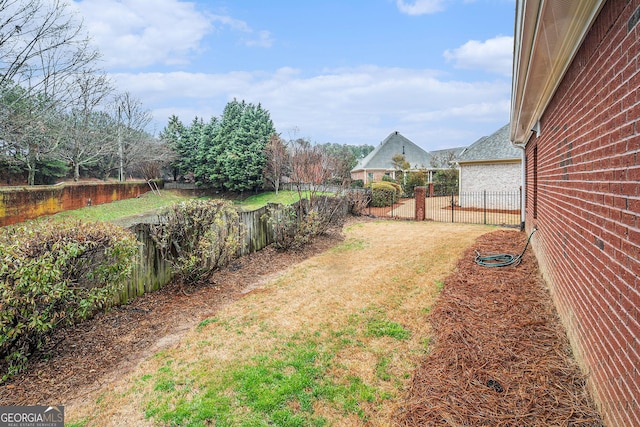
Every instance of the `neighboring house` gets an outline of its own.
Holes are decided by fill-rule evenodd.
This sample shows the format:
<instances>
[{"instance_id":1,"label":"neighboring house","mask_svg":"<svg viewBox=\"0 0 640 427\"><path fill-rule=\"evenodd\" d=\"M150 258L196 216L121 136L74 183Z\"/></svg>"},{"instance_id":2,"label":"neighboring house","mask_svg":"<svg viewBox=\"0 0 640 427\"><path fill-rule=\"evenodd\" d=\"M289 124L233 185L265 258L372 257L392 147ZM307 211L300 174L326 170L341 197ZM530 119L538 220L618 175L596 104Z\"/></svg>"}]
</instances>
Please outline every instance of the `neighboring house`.
<instances>
[{"instance_id":1,"label":"neighboring house","mask_svg":"<svg viewBox=\"0 0 640 427\"><path fill-rule=\"evenodd\" d=\"M355 168L351 170L351 176L352 180L362 180L364 184L372 182L381 181L385 175L395 178L396 169L394 167L392 159L395 155L400 154L405 156L405 160L410 164L410 171L429 170L435 170L441 168L450 168L452 165L446 165L448 159L452 158L455 153L461 150L461 148L435 151L430 153L426 151L402 135L396 130L386 138L370 153L363 159L358 164Z\"/></svg>"},{"instance_id":2,"label":"neighboring house","mask_svg":"<svg viewBox=\"0 0 640 427\"><path fill-rule=\"evenodd\" d=\"M604 417L606 426L640 426L640 0L588 0L572 1L550 0L518 0L516 7L515 50L511 110L511 140L525 149L526 175L525 225L527 233L538 227L531 241L541 270L566 329L575 356L587 375L587 384Z\"/></svg>"},{"instance_id":3,"label":"neighboring house","mask_svg":"<svg viewBox=\"0 0 640 427\"><path fill-rule=\"evenodd\" d=\"M507 124L489 136L482 137L464 150L457 156L456 161L459 166L459 204L464 207L479 207L509 209L520 209L520 193L522 170L521 163L522 151L511 144L510 137L510 125Z\"/></svg>"}]
</instances>

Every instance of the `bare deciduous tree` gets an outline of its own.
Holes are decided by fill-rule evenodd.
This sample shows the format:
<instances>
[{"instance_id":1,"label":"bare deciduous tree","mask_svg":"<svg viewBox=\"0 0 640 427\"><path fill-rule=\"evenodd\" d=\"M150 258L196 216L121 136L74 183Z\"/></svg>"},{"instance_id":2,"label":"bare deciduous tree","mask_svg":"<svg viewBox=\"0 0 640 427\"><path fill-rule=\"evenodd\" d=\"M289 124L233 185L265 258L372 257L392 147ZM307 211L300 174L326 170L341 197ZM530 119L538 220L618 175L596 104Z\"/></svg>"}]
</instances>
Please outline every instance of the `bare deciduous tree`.
<instances>
[{"instance_id":1,"label":"bare deciduous tree","mask_svg":"<svg viewBox=\"0 0 640 427\"><path fill-rule=\"evenodd\" d=\"M166 142L157 139L146 133L147 137L138 141L128 155L132 158L137 159L132 169L135 174L142 177L146 180L157 179L162 177L162 173L176 157L175 152L168 146Z\"/></svg>"},{"instance_id":2,"label":"bare deciduous tree","mask_svg":"<svg viewBox=\"0 0 640 427\"><path fill-rule=\"evenodd\" d=\"M2 104L0 119L0 137L8 147L4 155L11 155L29 171L28 183L33 186L37 161L55 152L60 141L60 114L73 98L70 91L72 79L80 70L87 69L98 57L98 53L89 47L88 38L84 35L81 21L77 19L67 2L63 0L0 0L0 70L0 97Z\"/></svg>"},{"instance_id":3,"label":"bare deciduous tree","mask_svg":"<svg viewBox=\"0 0 640 427\"><path fill-rule=\"evenodd\" d=\"M300 192L304 187L312 192L317 192L324 186L332 175L331 164L329 157L319 146L314 145L303 139L298 139L291 145L291 179L298 187Z\"/></svg>"},{"instance_id":4,"label":"bare deciduous tree","mask_svg":"<svg viewBox=\"0 0 640 427\"><path fill-rule=\"evenodd\" d=\"M66 82L66 78L97 59L98 52L90 48L88 38L84 33L82 23L70 8L68 2L61 0L0 0L0 84L0 88L8 83L19 85L51 96L47 89L64 86Z\"/></svg>"},{"instance_id":5,"label":"bare deciduous tree","mask_svg":"<svg viewBox=\"0 0 640 427\"><path fill-rule=\"evenodd\" d=\"M113 132L115 128L113 119L103 110L104 102L112 92L112 87L106 75L96 73L92 71L85 71L75 76L73 87L78 94L73 97L77 100L65 116L65 123L61 146L57 153L59 157L69 163L73 169L73 181L78 181L80 174L80 168L95 165L102 157L112 151L114 143Z\"/></svg>"},{"instance_id":6,"label":"bare deciduous tree","mask_svg":"<svg viewBox=\"0 0 640 427\"><path fill-rule=\"evenodd\" d=\"M277 195L278 193L282 177L286 175L290 168L290 158L285 141L277 134L273 134L270 138L265 148L266 163L263 172L263 176L266 182L273 186Z\"/></svg>"},{"instance_id":7,"label":"bare deciduous tree","mask_svg":"<svg viewBox=\"0 0 640 427\"><path fill-rule=\"evenodd\" d=\"M112 105L112 109L117 121L117 139L118 175L120 181L124 181L126 177L126 172L144 156L144 152L138 149L141 142L145 141L149 136L145 129L152 119L150 111L143 108L141 101L134 97L129 92L125 92L116 96Z\"/></svg>"}]
</instances>

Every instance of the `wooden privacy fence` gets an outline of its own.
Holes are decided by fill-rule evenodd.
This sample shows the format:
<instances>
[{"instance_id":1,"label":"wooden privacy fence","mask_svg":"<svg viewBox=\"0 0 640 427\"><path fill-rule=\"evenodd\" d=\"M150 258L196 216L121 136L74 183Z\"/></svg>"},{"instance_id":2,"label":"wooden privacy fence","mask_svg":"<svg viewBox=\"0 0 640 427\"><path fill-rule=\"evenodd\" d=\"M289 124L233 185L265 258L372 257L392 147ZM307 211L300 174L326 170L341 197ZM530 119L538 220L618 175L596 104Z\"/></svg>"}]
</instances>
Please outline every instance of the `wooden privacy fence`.
<instances>
[{"instance_id":1,"label":"wooden privacy fence","mask_svg":"<svg viewBox=\"0 0 640 427\"><path fill-rule=\"evenodd\" d=\"M151 223L141 223L128 228L137 235L139 246L139 257L130 279L116 297L114 301L115 305L124 303L147 292L152 292L169 283L172 277L171 262L165 259L151 236ZM261 250L274 242L275 238L274 228L270 222L270 216L281 205L273 204L251 211L238 211L243 237L243 243L238 251L237 256L243 256ZM346 215L347 209L346 203L341 203L342 215ZM231 228L231 224L227 225Z\"/></svg>"}]
</instances>

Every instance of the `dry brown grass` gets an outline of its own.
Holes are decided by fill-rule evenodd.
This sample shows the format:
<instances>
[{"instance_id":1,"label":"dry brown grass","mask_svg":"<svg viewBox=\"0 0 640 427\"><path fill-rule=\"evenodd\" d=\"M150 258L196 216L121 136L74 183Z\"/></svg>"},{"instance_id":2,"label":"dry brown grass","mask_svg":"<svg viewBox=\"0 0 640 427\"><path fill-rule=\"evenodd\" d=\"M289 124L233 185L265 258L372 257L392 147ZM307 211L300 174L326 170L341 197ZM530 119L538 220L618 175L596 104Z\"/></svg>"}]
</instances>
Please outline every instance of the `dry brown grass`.
<instances>
[{"instance_id":1,"label":"dry brown grass","mask_svg":"<svg viewBox=\"0 0 640 427\"><path fill-rule=\"evenodd\" d=\"M344 242L318 256L308 259L248 290L245 297L223 308L215 314L215 321L185 333L173 347L143 361L131 372L114 382L107 384L89 400L67 405L68 420L88 420L87 425L142 425L150 423L144 417L144 404L154 400L154 386L139 380L146 375L153 375L170 361L177 379L197 381L214 377L226 368L247 362L257 355L269 353L294 336L315 336L329 342L336 331L355 329L358 345L337 349L330 374L336 381L353 376L361 378L364 382L395 397L362 406L370 425L390 425L402 394L408 386L411 372L415 369L425 350L424 338L430 335L429 324L424 320L434 300L437 286L450 273L461 254L481 235L493 229L487 227L431 223L365 221L346 227ZM361 332L366 320L379 314L411 331L408 339L400 340L389 337L371 337ZM315 413L327 416L332 425L359 425L363 419L344 413L329 405L315 404ZM383 357L388 361L386 370L393 380L382 379L376 373L376 366Z\"/></svg>"}]
</instances>

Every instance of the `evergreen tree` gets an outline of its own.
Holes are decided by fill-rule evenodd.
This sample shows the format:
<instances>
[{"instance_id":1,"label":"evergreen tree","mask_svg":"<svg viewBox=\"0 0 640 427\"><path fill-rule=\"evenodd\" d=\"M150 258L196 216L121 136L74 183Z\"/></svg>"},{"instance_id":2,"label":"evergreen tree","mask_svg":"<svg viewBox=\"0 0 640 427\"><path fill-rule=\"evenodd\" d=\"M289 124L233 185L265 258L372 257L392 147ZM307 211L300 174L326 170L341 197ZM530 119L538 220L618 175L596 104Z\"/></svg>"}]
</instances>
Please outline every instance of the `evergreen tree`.
<instances>
[{"instance_id":1,"label":"evergreen tree","mask_svg":"<svg viewBox=\"0 0 640 427\"><path fill-rule=\"evenodd\" d=\"M186 128L176 115L173 115L169 118L168 123L159 135L159 139L164 142L173 150L176 155L176 159L171 164L174 180L178 180L178 176L183 175L189 170L188 166L189 154L185 148L184 140L186 132Z\"/></svg>"},{"instance_id":2,"label":"evergreen tree","mask_svg":"<svg viewBox=\"0 0 640 427\"><path fill-rule=\"evenodd\" d=\"M216 135L219 130L220 120L213 116L208 123L198 126L199 130L197 136L197 147L195 150L194 163L194 170L196 182L201 185L206 184L212 184L211 176L214 168L217 172L219 168L217 162L219 151L216 147ZM194 134L194 139L197 135Z\"/></svg>"},{"instance_id":3,"label":"evergreen tree","mask_svg":"<svg viewBox=\"0 0 640 427\"><path fill-rule=\"evenodd\" d=\"M177 116L172 114L167 125L160 134L160 139L165 142L174 152L177 158L171 164L174 171L174 180L180 176L184 179L198 177L198 172L201 168L200 165L205 161L203 152L210 141L211 128L215 126L217 119L213 118L210 123L205 123L202 118L195 117L189 126L184 125Z\"/></svg>"},{"instance_id":4,"label":"evergreen tree","mask_svg":"<svg viewBox=\"0 0 640 427\"><path fill-rule=\"evenodd\" d=\"M205 179L217 187L232 191L243 191L250 190L262 185L262 171L266 163L264 149L271 135L275 133L275 129L268 112L262 108L260 104L255 105L241 101L233 100L226 105L221 118L212 135L211 142L204 151L204 158L205 162L201 163L198 175L199 180Z\"/></svg>"}]
</instances>

